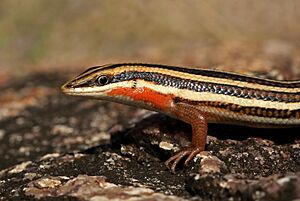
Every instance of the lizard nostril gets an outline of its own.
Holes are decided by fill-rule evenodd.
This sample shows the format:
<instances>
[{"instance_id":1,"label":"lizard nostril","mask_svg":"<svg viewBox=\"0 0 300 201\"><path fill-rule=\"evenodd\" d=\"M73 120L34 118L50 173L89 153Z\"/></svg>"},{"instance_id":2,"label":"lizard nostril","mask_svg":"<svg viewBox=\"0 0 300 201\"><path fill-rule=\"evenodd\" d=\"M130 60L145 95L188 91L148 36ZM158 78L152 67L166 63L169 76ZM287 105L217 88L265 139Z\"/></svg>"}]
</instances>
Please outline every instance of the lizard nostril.
<instances>
[{"instance_id":1,"label":"lizard nostril","mask_svg":"<svg viewBox=\"0 0 300 201\"><path fill-rule=\"evenodd\" d=\"M71 82L67 83L66 87L69 88L76 88L78 85L78 83L74 82Z\"/></svg>"}]
</instances>

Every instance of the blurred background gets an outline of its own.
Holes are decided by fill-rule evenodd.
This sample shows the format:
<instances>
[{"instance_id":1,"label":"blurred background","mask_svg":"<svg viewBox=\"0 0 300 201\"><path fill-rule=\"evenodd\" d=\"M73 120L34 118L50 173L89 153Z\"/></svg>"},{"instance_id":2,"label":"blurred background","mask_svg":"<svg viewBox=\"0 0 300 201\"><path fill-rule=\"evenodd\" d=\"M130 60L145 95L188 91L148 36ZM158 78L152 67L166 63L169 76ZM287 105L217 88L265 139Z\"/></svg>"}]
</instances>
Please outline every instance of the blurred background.
<instances>
[{"instance_id":1,"label":"blurred background","mask_svg":"<svg viewBox=\"0 0 300 201\"><path fill-rule=\"evenodd\" d=\"M160 63L175 65L206 66L227 66L228 69L237 67L258 70L263 70L273 66L290 66L295 73L299 73L300 63L299 49L300 43L300 1L292 0L283 1L279 0L246 0L242 1L236 0L225 1L217 0L202 1L194 0L185 1L175 0L151 0L95 0L89 1L79 0L1 0L0 5L0 71L11 71L17 73L23 73L34 68L43 69L78 68L115 62L137 62Z\"/></svg>"}]
</instances>

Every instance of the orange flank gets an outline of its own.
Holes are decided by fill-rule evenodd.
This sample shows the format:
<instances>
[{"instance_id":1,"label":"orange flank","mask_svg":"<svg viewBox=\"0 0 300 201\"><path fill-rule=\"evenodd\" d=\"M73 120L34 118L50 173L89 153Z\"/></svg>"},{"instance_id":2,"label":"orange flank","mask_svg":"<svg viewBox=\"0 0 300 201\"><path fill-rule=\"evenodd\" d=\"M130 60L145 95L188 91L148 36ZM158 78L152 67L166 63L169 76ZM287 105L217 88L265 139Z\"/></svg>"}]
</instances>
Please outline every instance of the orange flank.
<instances>
[{"instance_id":1,"label":"orange flank","mask_svg":"<svg viewBox=\"0 0 300 201\"><path fill-rule=\"evenodd\" d=\"M164 110L165 109L169 108L173 98L173 95L169 94L163 94L153 90L145 87L139 88L119 87L114 89L113 89L109 92L108 93L109 96L121 96L128 97L136 101L145 102L145 103L149 103L156 108Z\"/></svg>"}]
</instances>

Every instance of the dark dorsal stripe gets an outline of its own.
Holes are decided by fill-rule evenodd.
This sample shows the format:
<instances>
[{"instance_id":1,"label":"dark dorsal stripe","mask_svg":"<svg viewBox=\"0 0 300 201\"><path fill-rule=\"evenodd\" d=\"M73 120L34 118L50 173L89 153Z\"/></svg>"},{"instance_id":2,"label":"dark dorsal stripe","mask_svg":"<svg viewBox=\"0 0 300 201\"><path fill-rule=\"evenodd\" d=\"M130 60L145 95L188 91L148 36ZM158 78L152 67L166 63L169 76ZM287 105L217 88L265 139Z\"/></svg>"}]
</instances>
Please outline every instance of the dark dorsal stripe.
<instances>
[{"instance_id":1,"label":"dark dorsal stripe","mask_svg":"<svg viewBox=\"0 0 300 201\"><path fill-rule=\"evenodd\" d=\"M141 66L155 68L165 69L194 74L199 75L212 77L217 78L221 78L239 81L258 84L270 86L273 86L289 88L300 88L300 80L298 81L287 81L281 82L283 81L270 80L256 77L252 77L244 75L240 75L238 74L219 71L201 69L187 68L180 67L174 66L163 65L153 64L131 63L124 63L120 64L114 64L101 67L99 67L99 70L111 69L124 66Z\"/></svg>"},{"instance_id":2,"label":"dark dorsal stripe","mask_svg":"<svg viewBox=\"0 0 300 201\"><path fill-rule=\"evenodd\" d=\"M88 72L94 72L94 70L99 69L101 69L102 66L93 66L95 67L91 67L85 70L85 71L78 75L79 76L80 76Z\"/></svg>"}]
</instances>

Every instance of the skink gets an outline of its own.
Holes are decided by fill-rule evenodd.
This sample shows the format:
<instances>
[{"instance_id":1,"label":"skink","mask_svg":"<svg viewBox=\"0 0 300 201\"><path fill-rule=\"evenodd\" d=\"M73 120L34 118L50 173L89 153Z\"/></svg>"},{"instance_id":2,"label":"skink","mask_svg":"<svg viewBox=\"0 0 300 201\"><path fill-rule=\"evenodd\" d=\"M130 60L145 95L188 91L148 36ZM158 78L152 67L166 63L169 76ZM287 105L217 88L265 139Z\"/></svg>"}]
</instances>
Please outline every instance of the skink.
<instances>
[{"instance_id":1,"label":"skink","mask_svg":"<svg viewBox=\"0 0 300 201\"><path fill-rule=\"evenodd\" d=\"M204 150L207 136L208 122L233 124L257 127L287 127L300 125L300 81L277 81L219 71L170 66L153 64L127 63L123 64L113 64L91 67L79 75L62 86L62 90L65 94L77 96L84 96L117 102L160 112L188 123L192 126L192 142L190 147L184 148L166 161L166 165L174 172L177 164L185 157L185 165L199 153Z\"/></svg>"}]
</instances>

